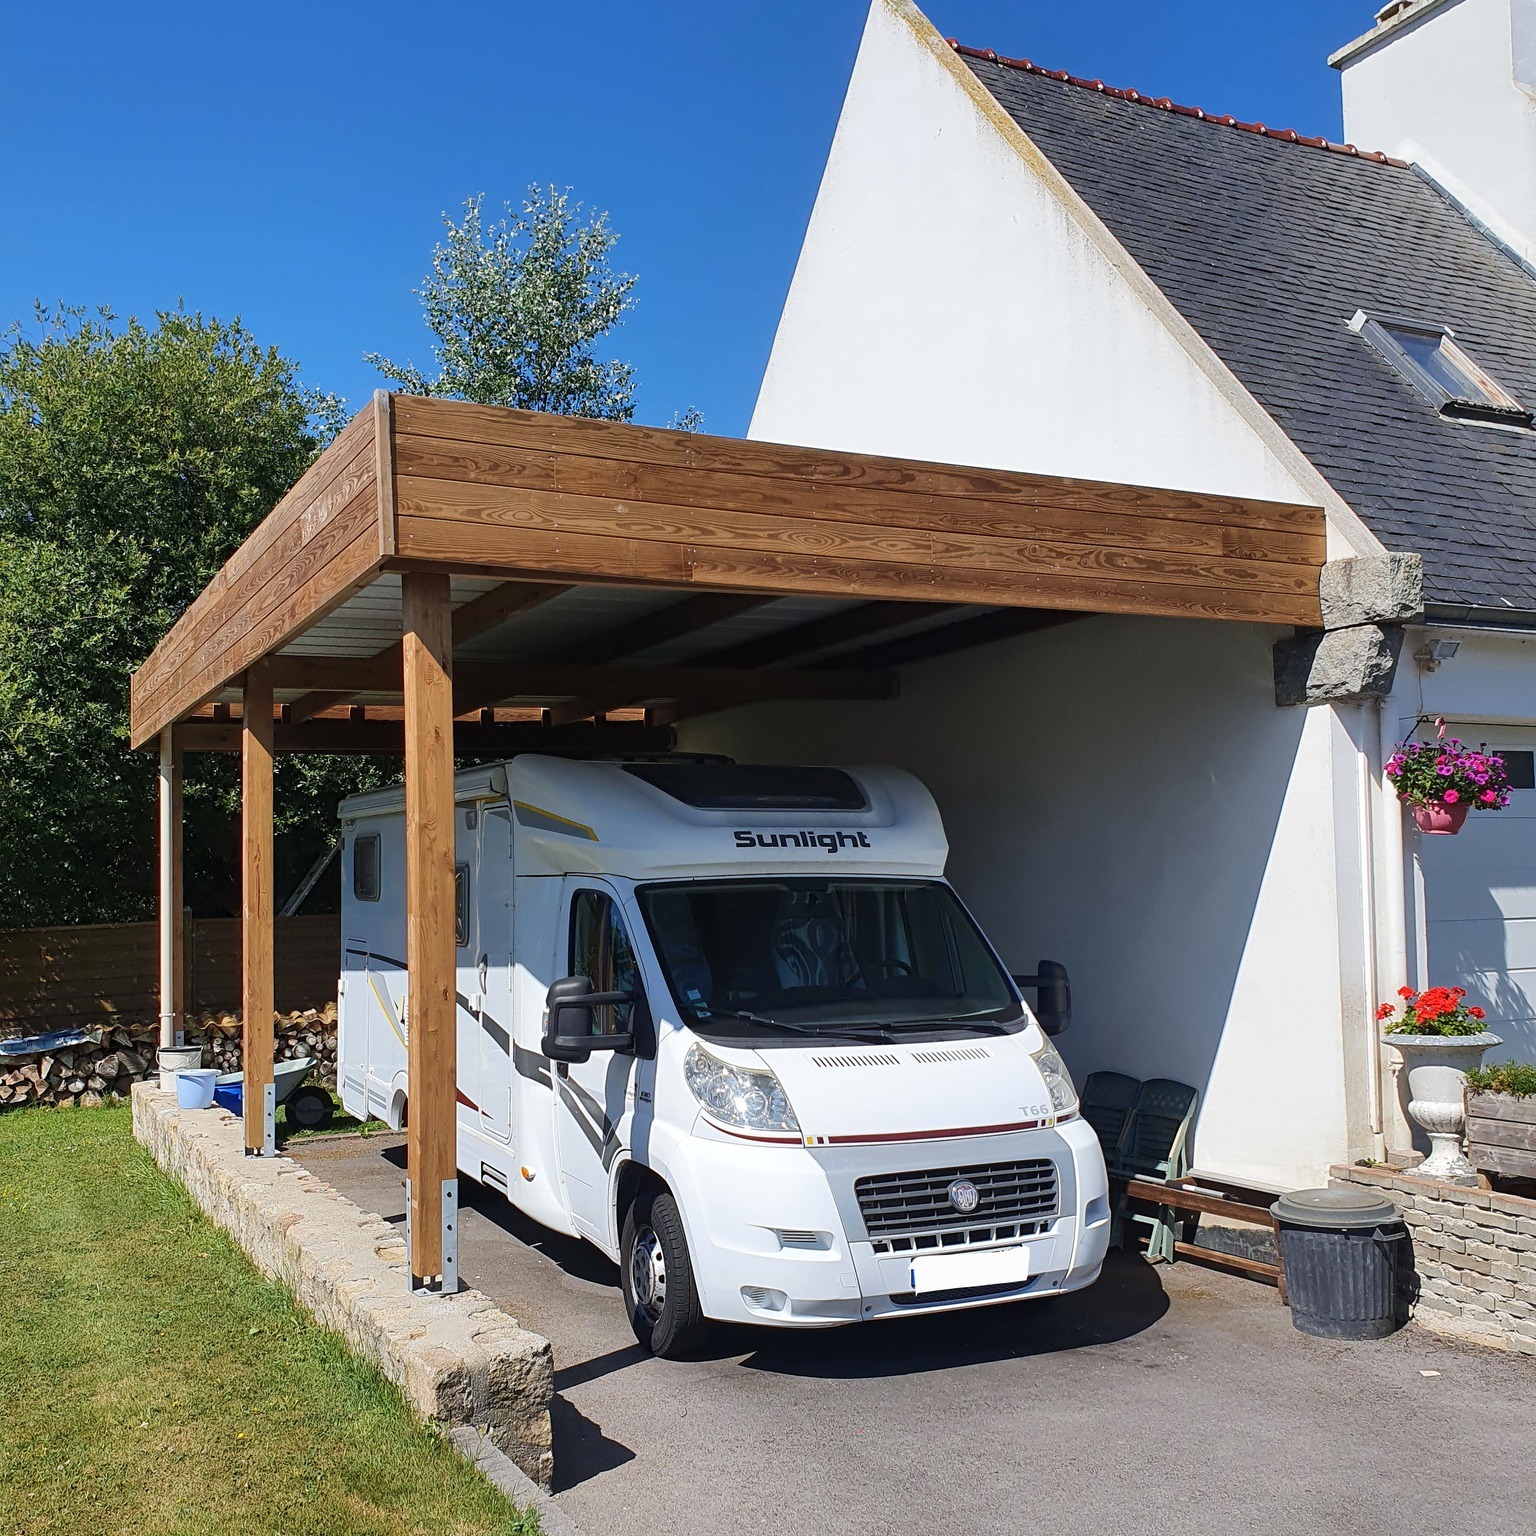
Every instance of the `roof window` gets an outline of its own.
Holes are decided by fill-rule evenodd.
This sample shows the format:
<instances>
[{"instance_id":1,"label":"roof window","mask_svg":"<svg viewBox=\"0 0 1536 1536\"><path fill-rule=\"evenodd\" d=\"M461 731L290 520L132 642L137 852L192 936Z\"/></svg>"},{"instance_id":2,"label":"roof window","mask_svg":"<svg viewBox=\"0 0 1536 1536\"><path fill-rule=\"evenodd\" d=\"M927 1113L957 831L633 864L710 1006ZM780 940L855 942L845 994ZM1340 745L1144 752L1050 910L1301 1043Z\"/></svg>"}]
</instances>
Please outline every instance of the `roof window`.
<instances>
[{"instance_id":1,"label":"roof window","mask_svg":"<svg viewBox=\"0 0 1536 1536\"><path fill-rule=\"evenodd\" d=\"M1529 430L1535 418L1460 347L1451 328L1383 315L1371 316L1360 309L1349 322L1350 329L1363 336L1407 382L1445 417Z\"/></svg>"}]
</instances>

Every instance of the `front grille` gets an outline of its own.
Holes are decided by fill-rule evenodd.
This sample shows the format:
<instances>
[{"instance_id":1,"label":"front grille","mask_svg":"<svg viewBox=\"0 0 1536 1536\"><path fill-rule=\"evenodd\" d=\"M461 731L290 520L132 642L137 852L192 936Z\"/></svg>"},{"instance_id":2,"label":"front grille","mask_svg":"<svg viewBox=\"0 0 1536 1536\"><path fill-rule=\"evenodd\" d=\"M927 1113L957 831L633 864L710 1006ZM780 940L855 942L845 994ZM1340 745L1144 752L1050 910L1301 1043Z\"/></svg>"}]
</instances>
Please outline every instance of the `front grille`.
<instances>
[{"instance_id":1,"label":"front grille","mask_svg":"<svg viewBox=\"0 0 1536 1536\"><path fill-rule=\"evenodd\" d=\"M1007 1163L866 1176L855 1181L855 1193L870 1238L1011 1221L1035 1221L1056 1215L1058 1190L1056 1166L1048 1157ZM957 1212L947 1194L953 1182L963 1179L975 1184L980 1198L976 1209L966 1213Z\"/></svg>"},{"instance_id":2,"label":"front grille","mask_svg":"<svg viewBox=\"0 0 1536 1536\"><path fill-rule=\"evenodd\" d=\"M994 1245L1042 1235L1052 1225L1048 1219L1034 1222L1015 1222L977 1228L958 1228L914 1234L906 1234L872 1239L872 1250L878 1257Z\"/></svg>"}]
</instances>

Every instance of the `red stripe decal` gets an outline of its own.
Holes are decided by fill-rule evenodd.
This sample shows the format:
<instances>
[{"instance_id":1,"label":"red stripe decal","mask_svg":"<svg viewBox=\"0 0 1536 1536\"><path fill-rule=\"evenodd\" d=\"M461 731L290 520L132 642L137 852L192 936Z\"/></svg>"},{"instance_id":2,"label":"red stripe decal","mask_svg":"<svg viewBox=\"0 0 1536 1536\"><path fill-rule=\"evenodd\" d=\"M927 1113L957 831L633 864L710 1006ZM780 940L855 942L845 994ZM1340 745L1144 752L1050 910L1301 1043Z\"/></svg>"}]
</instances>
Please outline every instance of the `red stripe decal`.
<instances>
[{"instance_id":1,"label":"red stripe decal","mask_svg":"<svg viewBox=\"0 0 1536 1536\"><path fill-rule=\"evenodd\" d=\"M861 1136L831 1136L826 1138L827 1144L860 1144L943 1139L1004 1133L1042 1128L1046 1122L1037 1120L1018 1123L949 1129L870 1134Z\"/></svg>"},{"instance_id":2,"label":"red stripe decal","mask_svg":"<svg viewBox=\"0 0 1536 1536\"><path fill-rule=\"evenodd\" d=\"M455 1096L457 1103L465 1106L477 1113L479 1112L477 1105L456 1088Z\"/></svg>"},{"instance_id":3,"label":"red stripe decal","mask_svg":"<svg viewBox=\"0 0 1536 1536\"><path fill-rule=\"evenodd\" d=\"M769 1144L798 1146L803 1144L803 1138L797 1135L775 1136L754 1135L734 1130L713 1120L707 1119L708 1124L734 1138Z\"/></svg>"}]
</instances>

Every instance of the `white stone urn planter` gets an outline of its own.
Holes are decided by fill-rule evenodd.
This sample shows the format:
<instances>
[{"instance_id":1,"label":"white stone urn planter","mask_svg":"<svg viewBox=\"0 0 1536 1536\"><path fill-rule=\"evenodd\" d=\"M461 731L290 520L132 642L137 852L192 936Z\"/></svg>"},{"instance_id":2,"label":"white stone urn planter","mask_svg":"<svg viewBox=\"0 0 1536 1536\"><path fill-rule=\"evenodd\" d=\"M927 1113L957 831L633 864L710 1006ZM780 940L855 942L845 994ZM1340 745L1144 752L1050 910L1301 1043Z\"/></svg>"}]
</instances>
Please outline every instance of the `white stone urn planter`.
<instances>
[{"instance_id":1,"label":"white stone urn planter","mask_svg":"<svg viewBox=\"0 0 1536 1536\"><path fill-rule=\"evenodd\" d=\"M1466 1072L1478 1066L1487 1049L1502 1043L1501 1038L1487 1031L1474 1035L1448 1036L1387 1032L1382 1038L1401 1052L1408 1075L1410 1092L1409 1114L1428 1134L1433 1148L1425 1160L1408 1171L1422 1177L1452 1183L1476 1185L1477 1173L1462 1151L1462 1135L1465 1123Z\"/></svg>"}]
</instances>

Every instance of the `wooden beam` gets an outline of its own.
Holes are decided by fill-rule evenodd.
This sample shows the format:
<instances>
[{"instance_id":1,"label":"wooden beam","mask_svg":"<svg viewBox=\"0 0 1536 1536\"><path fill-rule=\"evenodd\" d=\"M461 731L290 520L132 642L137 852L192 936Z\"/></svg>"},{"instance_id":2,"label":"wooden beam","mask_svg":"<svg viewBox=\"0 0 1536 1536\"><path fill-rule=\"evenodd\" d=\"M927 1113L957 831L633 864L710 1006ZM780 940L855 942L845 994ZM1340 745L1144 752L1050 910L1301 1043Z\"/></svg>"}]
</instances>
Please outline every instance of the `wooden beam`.
<instances>
[{"instance_id":1,"label":"wooden beam","mask_svg":"<svg viewBox=\"0 0 1536 1536\"><path fill-rule=\"evenodd\" d=\"M818 670L836 671L845 668L891 668L1071 622L1091 615L1049 610L1000 609L918 631L891 640L840 653L814 666ZM655 727L670 726L736 706L742 701L728 698L678 699L647 709L646 722ZM811 629L821 638L834 631L835 618L853 619L864 610L852 610L849 614L799 627L794 633ZM895 614L868 614L869 634L890 626ZM908 609L906 623L913 617L913 604L870 604L868 609ZM731 655L751 654L743 648L732 648ZM852 623L842 633L850 636L857 626Z\"/></svg>"},{"instance_id":2,"label":"wooden beam","mask_svg":"<svg viewBox=\"0 0 1536 1536\"><path fill-rule=\"evenodd\" d=\"M518 697L570 697L621 692L633 703L648 699L692 697L756 700L768 698L893 698L898 688L892 675L848 670L839 672L779 669L722 669L679 667L611 667L544 662L478 661L461 661L456 669L453 713L461 714ZM378 658L276 656L268 663L274 687L300 689L329 687L354 693L397 693L402 684Z\"/></svg>"},{"instance_id":3,"label":"wooden beam","mask_svg":"<svg viewBox=\"0 0 1536 1536\"><path fill-rule=\"evenodd\" d=\"M847 646L888 630L929 616L964 613L963 605L878 601L869 602L779 631L727 645L691 659L693 665L752 668L794 662L818 652Z\"/></svg>"},{"instance_id":4,"label":"wooden beam","mask_svg":"<svg viewBox=\"0 0 1536 1536\"><path fill-rule=\"evenodd\" d=\"M514 581L506 581L462 605L452 613L452 638L455 646L463 645L499 627L513 617L547 603L570 590L570 585Z\"/></svg>"},{"instance_id":5,"label":"wooden beam","mask_svg":"<svg viewBox=\"0 0 1536 1536\"><path fill-rule=\"evenodd\" d=\"M710 627L775 601L771 595L728 593L705 593L688 597L665 608L585 638L538 659L573 664L597 664L615 661Z\"/></svg>"},{"instance_id":6,"label":"wooden beam","mask_svg":"<svg viewBox=\"0 0 1536 1536\"><path fill-rule=\"evenodd\" d=\"M566 646L540 659L555 662L581 664L605 663L647 650L758 608L774 600L767 596L725 593L703 593ZM623 688L602 697L575 698L550 706L547 723L557 726L589 719L627 703Z\"/></svg>"},{"instance_id":7,"label":"wooden beam","mask_svg":"<svg viewBox=\"0 0 1536 1536\"><path fill-rule=\"evenodd\" d=\"M381 564L375 432L376 412L371 405L358 414L227 562L133 676L131 688L131 745L139 746L204 699L239 676L252 663L303 631L372 579Z\"/></svg>"},{"instance_id":8,"label":"wooden beam","mask_svg":"<svg viewBox=\"0 0 1536 1536\"><path fill-rule=\"evenodd\" d=\"M1094 615L1058 610L1000 609L841 654L824 664L829 670L897 667L953 652L1067 624Z\"/></svg>"},{"instance_id":9,"label":"wooden beam","mask_svg":"<svg viewBox=\"0 0 1536 1536\"><path fill-rule=\"evenodd\" d=\"M1044 536L1065 536L1084 527L1086 519L1125 516L1142 525L1155 519L1321 537L1323 526L1319 508L1210 494L694 434L603 421L401 396L396 399L397 475L521 491L557 490L599 495L619 487L633 503L676 503L931 528L983 531L1017 537L1039 536L1049 508L1069 513Z\"/></svg>"},{"instance_id":10,"label":"wooden beam","mask_svg":"<svg viewBox=\"0 0 1536 1536\"><path fill-rule=\"evenodd\" d=\"M397 397L362 411L231 559L133 678L130 741L137 747L314 625L385 569L492 575L529 583L634 586L764 597L796 595L1213 619L1314 627L1321 622L1318 573L1326 557L1326 524L1319 507L723 439L447 401Z\"/></svg>"},{"instance_id":11,"label":"wooden beam","mask_svg":"<svg viewBox=\"0 0 1536 1536\"><path fill-rule=\"evenodd\" d=\"M516 615L541 605L569 590L568 585L513 581L507 581L468 601L453 612L453 641L456 646L465 644L498 627ZM284 707L284 720L290 724L300 724L347 702L356 695L346 692L314 691ZM393 670L399 670L401 663L401 645L397 642L377 653L373 660Z\"/></svg>"},{"instance_id":12,"label":"wooden beam","mask_svg":"<svg viewBox=\"0 0 1536 1536\"><path fill-rule=\"evenodd\" d=\"M266 662L256 662L247 671L243 695L241 787L243 1108L246 1152L272 1152L265 1116L265 1087L273 1082L274 1051L273 846L273 734L272 687Z\"/></svg>"},{"instance_id":13,"label":"wooden beam","mask_svg":"<svg viewBox=\"0 0 1536 1536\"><path fill-rule=\"evenodd\" d=\"M453 750L456 755L479 757L509 757L521 752L542 751L566 755L666 752L675 744L673 734L664 727L641 719L551 727L533 723L483 725L476 721L454 722ZM308 753L396 756L404 752L404 726L400 720L362 721L319 719L297 726L276 725L274 732L274 751L280 755ZM242 749L241 726L192 721L176 728L184 752L234 752Z\"/></svg>"},{"instance_id":14,"label":"wooden beam","mask_svg":"<svg viewBox=\"0 0 1536 1536\"><path fill-rule=\"evenodd\" d=\"M404 722L408 1003L408 1084L407 1161L410 1190L410 1267L413 1286L440 1281L447 1272L456 1278L456 1240L444 1234L445 1194L456 1230L456 1058L455 837L452 639L448 577L409 573L402 578L402 651L406 718Z\"/></svg>"}]
</instances>

